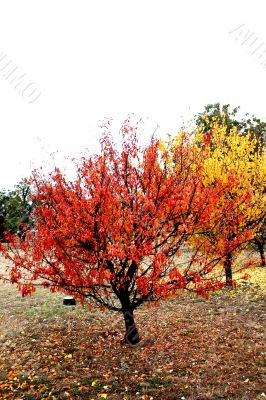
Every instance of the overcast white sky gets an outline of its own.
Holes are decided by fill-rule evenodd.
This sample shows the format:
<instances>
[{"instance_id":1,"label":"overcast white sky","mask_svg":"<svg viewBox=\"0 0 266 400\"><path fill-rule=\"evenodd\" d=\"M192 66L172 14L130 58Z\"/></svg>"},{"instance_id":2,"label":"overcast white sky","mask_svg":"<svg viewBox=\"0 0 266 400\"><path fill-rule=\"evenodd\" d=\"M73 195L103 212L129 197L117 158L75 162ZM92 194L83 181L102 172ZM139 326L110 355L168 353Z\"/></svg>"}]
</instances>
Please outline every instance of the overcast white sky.
<instances>
[{"instance_id":1,"label":"overcast white sky","mask_svg":"<svg viewBox=\"0 0 266 400\"><path fill-rule=\"evenodd\" d=\"M99 136L98 121L106 117L123 118L130 112L147 119L147 135L158 123L162 132L175 132L181 124L182 118L187 119L203 109L206 104L216 102L240 105L243 111L253 113L260 117L266 117L266 68L261 63L266 45L266 0L238 1L188 0L184 1L154 0L104 0L86 1L48 0L44 1L32 0L0 1L0 54L7 55L0 62L0 96L1 143L0 164L0 188L8 188L30 173L31 167L41 165L51 152L58 151L58 163L64 155L78 156L85 147L94 149ZM21 96L5 74L14 65L25 75L29 82L33 82L40 97L30 104L30 89ZM257 40L255 44L248 39L248 32ZM262 47L253 55L257 44ZM5 60L13 61L5 68Z\"/></svg>"}]
</instances>

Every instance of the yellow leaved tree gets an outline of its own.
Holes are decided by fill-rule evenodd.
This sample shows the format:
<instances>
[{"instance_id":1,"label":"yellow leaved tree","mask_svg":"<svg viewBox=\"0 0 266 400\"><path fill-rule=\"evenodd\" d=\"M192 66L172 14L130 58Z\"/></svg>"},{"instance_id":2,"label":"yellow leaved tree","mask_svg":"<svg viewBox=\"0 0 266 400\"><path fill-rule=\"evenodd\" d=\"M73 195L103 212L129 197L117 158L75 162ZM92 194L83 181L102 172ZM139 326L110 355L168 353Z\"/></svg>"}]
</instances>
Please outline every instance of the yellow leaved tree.
<instances>
[{"instance_id":1,"label":"yellow leaved tree","mask_svg":"<svg viewBox=\"0 0 266 400\"><path fill-rule=\"evenodd\" d=\"M259 144L253 134L240 135L235 126L228 131L227 126L214 118L210 119L205 116L210 128L206 133L199 129L195 136L199 148L205 152L204 164L202 169L204 185L211 187L221 187L218 204L209 215L209 230L202 241L202 251L207 252L206 256L211 257L215 254L222 259L225 272L227 285L232 285L232 264L240 249L242 249L255 237L265 220L266 200L265 190L266 186L266 162L265 151L258 151Z\"/></svg>"}]
</instances>

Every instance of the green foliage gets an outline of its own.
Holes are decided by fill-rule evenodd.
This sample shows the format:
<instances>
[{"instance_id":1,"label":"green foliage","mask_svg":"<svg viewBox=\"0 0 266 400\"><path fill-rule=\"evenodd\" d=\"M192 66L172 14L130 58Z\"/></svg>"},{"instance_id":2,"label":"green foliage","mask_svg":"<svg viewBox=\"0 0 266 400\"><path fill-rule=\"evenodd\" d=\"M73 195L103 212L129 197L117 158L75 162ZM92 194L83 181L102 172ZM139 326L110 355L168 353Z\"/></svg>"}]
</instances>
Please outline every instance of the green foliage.
<instances>
[{"instance_id":1,"label":"green foliage","mask_svg":"<svg viewBox=\"0 0 266 400\"><path fill-rule=\"evenodd\" d=\"M31 214L33 210L34 205L30 198L30 184L25 178L15 186L13 190L9 191L3 190L0 193L0 238L3 238L4 232L9 231L12 233L22 236L25 232L32 224Z\"/></svg>"},{"instance_id":2,"label":"green foliage","mask_svg":"<svg viewBox=\"0 0 266 400\"><path fill-rule=\"evenodd\" d=\"M9 197L6 191L1 191L0 194L0 238L3 237L3 233L6 229L6 221L8 212L8 208L7 204L8 204Z\"/></svg>"},{"instance_id":3,"label":"green foliage","mask_svg":"<svg viewBox=\"0 0 266 400\"><path fill-rule=\"evenodd\" d=\"M231 108L230 104L222 105L219 103L215 103L206 105L203 112L199 113L195 117L195 121L198 128L204 133L209 132L214 121L215 121L220 125L226 126L227 134L235 127L237 131L240 135L246 135L250 132L251 137L256 139L258 144L257 147L257 151L261 150L266 147L266 123L260 119L254 116L247 113L241 119L239 115L240 107Z\"/></svg>"},{"instance_id":4,"label":"green foliage","mask_svg":"<svg viewBox=\"0 0 266 400\"><path fill-rule=\"evenodd\" d=\"M236 127L238 131L242 129L242 123L236 119L237 114L239 111L239 107L236 107L231 110L229 104L225 105L221 105L219 102L214 104L210 104L206 105L203 112L199 113L195 116L195 121L198 128L204 133L206 133L211 130L212 126L215 121L220 125L226 126L227 134L232 129Z\"/></svg>"}]
</instances>

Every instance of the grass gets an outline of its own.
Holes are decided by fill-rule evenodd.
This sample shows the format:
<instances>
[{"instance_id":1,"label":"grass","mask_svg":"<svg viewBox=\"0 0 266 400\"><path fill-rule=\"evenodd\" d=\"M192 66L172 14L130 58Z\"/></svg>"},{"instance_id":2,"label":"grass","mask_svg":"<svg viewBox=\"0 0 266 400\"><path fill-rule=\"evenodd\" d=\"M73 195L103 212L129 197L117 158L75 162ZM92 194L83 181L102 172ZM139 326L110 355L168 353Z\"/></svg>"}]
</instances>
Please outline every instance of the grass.
<instances>
[{"instance_id":1,"label":"grass","mask_svg":"<svg viewBox=\"0 0 266 400\"><path fill-rule=\"evenodd\" d=\"M50 293L44 289L40 289L33 296L22 298L15 288L9 285L0 285L0 399L40 399L76 399L97 400L103 398L114 400L160 400L189 400L211 399L264 400L266 393L263 373L265 365L265 315L266 269L258 267L251 272L251 281L247 284L242 282L235 290L228 289L214 293L209 300L191 296L185 296L167 301L155 308L140 308L136 313L136 317L142 339L139 346L132 348L122 344L124 326L121 316L111 312L89 311L78 305L74 307L63 306L63 295Z\"/></svg>"}]
</instances>

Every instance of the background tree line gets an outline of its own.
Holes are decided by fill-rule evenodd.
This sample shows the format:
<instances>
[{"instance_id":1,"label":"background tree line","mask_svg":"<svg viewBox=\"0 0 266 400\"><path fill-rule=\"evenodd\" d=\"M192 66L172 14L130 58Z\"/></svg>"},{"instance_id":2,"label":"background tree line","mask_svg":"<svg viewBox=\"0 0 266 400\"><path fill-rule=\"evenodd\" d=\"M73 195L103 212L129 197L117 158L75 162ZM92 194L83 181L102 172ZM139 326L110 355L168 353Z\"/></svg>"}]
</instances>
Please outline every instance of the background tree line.
<instances>
[{"instance_id":1,"label":"background tree line","mask_svg":"<svg viewBox=\"0 0 266 400\"><path fill-rule=\"evenodd\" d=\"M4 232L8 231L14 234L18 234L20 236L24 235L25 231L31 227L33 223L31 216L34 206L32 201L30 197L30 182L26 179L24 179L16 185L13 190L8 190L2 189L0 192L0 238L3 239Z\"/></svg>"}]
</instances>

